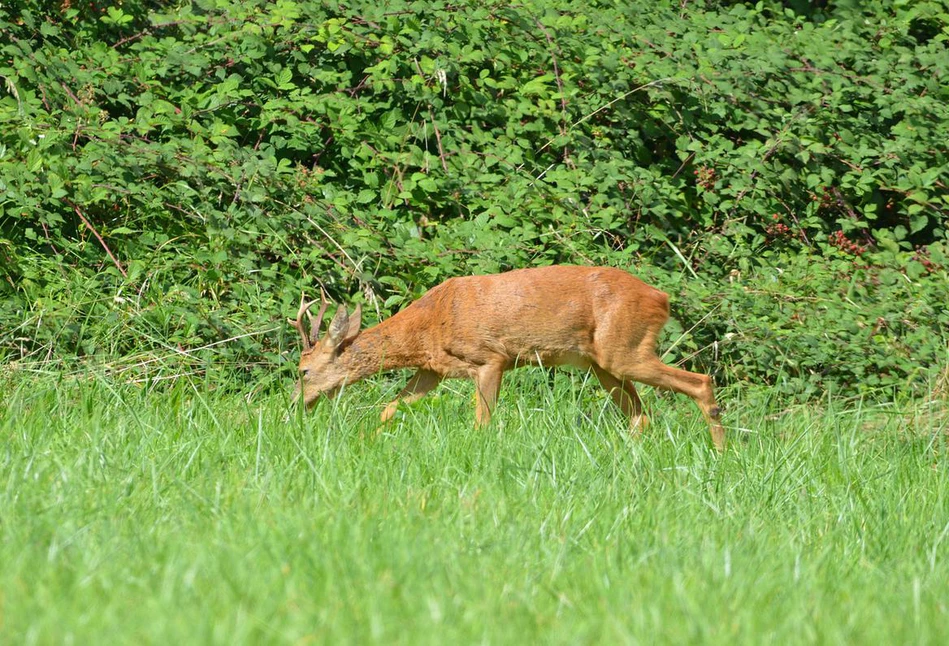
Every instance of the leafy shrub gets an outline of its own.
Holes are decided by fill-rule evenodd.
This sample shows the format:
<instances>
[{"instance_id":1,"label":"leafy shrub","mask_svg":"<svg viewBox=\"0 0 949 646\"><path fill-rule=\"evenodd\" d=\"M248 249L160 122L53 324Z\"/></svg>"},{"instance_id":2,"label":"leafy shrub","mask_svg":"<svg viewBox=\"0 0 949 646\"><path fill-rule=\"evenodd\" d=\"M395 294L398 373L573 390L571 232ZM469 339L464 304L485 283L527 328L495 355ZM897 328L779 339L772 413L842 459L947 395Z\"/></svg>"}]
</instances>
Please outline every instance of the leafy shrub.
<instances>
[{"instance_id":1,"label":"leafy shrub","mask_svg":"<svg viewBox=\"0 0 949 646\"><path fill-rule=\"evenodd\" d=\"M214 360L266 370L293 337L273 320L291 308L301 289L324 285L333 296L365 299L380 317L448 276L562 261L657 267L655 281L669 283L693 248L683 312L699 343L730 332L750 342L728 358L728 375L813 391L842 336L815 342L776 365L760 341L800 331L767 309L777 289L836 314L826 301L839 294L839 254L866 255L868 284L898 285L897 273L925 287L919 292L857 288L844 294L865 311L875 311L875 298L939 297L939 282L900 266L917 248L934 255L945 237L947 108L946 16L935 3L864 3L796 14L779 3L708 3L705 9L658 2L650 12L631 12L608 3L538 0L520 4L340 3L197 0L178 4L22 3L18 15L0 8L3 92L0 96L0 297L0 343L10 357L175 355L212 344ZM744 291L743 281L782 277L771 292ZM885 385L913 371L906 360L882 375ZM734 311L707 299L728 292ZM916 301L894 301L897 310Z\"/></svg>"},{"instance_id":2,"label":"leafy shrub","mask_svg":"<svg viewBox=\"0 0 949 646\"><path fill-rule=\"evenodd\" d=\"M724 381L744 380L771 385L779 394L807 399L831 392L863 395L924 394L930 391L949 361L949 255L946 244L935 244L926 255L876 253L854 256L830 247L822 252L770 253L767 263L751 263L739 257L729 275L696 280L680 277L677 285L679 293L673 304L680 321L702 321L694 331L683 330L677 355L696 360Z\"/></svg>"}]
</instances>

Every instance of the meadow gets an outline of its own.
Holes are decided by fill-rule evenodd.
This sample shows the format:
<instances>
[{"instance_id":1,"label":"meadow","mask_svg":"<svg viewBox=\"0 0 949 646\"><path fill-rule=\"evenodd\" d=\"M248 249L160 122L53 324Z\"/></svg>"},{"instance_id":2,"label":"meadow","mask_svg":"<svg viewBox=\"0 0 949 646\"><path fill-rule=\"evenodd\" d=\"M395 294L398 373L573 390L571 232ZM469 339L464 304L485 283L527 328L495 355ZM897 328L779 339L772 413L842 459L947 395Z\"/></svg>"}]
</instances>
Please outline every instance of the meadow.
<instances>
[{"instance_id":1,"label":"meadow","mask_svg":"<svg viewBox=\"0 0 949 646\"><path fill-rule=\"evenodd\" d=\"M949 470L946 457L949 416L940 396L882 405L828 396L819 404L789 408L753 387L720 391L731 445L723 456L715 454L699 412L687 398L643 393L654 423L641 439L630 438L604 393L581 373L525 371L507 377L496 419L486 431L474 432L470 384L448 382L376 435L379 407L400 385L385 378L358 385L306 415L290 409L287 394L277 388L250 395L207 378L138 385L108 376L6 376L0 389L0 642L12 644L171 643L181 644L714 643L946 643L949 639Z\"/></svg>"}]
</instances>

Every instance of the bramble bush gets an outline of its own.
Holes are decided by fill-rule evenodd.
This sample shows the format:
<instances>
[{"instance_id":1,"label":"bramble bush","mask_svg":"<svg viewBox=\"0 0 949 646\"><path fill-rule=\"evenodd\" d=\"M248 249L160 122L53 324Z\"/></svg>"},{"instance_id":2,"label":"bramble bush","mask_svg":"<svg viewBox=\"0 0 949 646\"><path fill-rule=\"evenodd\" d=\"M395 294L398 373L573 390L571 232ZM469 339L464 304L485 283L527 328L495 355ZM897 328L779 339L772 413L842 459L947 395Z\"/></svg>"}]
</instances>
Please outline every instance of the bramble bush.
<instances>
[{"instance_id":1,"label":"bramble bush","mask_svg":"<svg viewBox=\"0 0 949 646\"><path fill-rule=\"evenodd\" d=\"M674 355L713 368L719 378L771 383L789 395L810 396L831 385L844 392L926 385L921 374L946 363L946 146L949 135L949 16L942 2L827 4L760 2L657 3L647 12L630 12L611 3L535 0L513 6L503 3L244 1L46 3L28 0L0 11L0 236L0 352L9 359L49 361L92 356L142 370L225 364L257 378L271 371L294 341L282 320L302 290L323 286L338 299L361 299L382 317L449 276L558 262L606 263L630 268L672 293L680 330Z\"/></svg>"},{"instance_id":2,"label":"bramble bush","mask_svg":"<svg viewBox=\"0 0 949 646\"><path fill-rule=\"evenodd\" d=\"M698 361L724 381L749 381L767 384L782 396L804 399L821 397L831 389L837 394L891 396L894 391L921 394L935 388L949 361L949 311L946 307L949 255L946 243L937 243L909 258L907 254L865 253L856 255L828 244L820 252L802 248L801 252L769 254L765 262L736 262L729 274L710 280L681 279L676 310L678 320L702 322L694 331L682 330L676 357ZM709 240L712 249L727 241Z\"/></svg>"}]
</instances>

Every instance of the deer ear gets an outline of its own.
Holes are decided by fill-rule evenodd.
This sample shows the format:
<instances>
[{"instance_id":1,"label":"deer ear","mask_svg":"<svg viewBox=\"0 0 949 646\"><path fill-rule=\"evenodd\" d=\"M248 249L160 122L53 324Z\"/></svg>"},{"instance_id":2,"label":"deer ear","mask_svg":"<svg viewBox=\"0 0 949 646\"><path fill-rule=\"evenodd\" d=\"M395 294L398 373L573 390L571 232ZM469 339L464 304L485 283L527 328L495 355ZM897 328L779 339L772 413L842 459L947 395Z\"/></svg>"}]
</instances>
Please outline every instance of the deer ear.
<instances>
[{"instance_id":1,"label":"deer ear","mask_svg":"<svg viewBox=\"0 0 949 646\"><path fill-rule=\"evenodd\" d=\"M342 344L346 339L346 335L349 329L349 318L345 304L341 304L336 313L329 326L326 338L330 347L335 348Z\"/></svg>"},{"instance_id":2,"label":"deer ear","mask_svg":"<svg viewBox=\"0 0 949 646\"><path fill-rule=\"evenodd\" d=\"M356 337L359 333L361 328L361 304L357 304L349 318L349 326L345 338L346 341L350 341Z\"/></svg>"},{"instance_id":3,"label":"deer ear","mask_svg":"<svg viewBox=\"0 0 949 646\"><path fill-rule=\"evenodd\" d=\"M351 341L359 334L361 325L361 304L357 304L351 315L348 314L345 305L340 306L329 327L327 337L328 343L331 348L337 348L344 343Z\"/></svg>"}]
</instances>

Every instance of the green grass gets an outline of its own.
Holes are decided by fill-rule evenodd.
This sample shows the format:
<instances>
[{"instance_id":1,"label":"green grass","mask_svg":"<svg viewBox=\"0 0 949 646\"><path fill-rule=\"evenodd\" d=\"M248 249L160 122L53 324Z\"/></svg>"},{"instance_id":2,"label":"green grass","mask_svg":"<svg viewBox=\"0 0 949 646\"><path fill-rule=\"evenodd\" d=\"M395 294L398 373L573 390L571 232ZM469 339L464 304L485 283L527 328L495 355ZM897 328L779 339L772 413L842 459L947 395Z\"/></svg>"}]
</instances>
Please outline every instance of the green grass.
<instances>
[{"instance_id":1,"label":"green grass","mask_svg":"<svg viewBox=\"0 0 949 646\"><path fill-rule=\"evenodd\" d=\"M732 442L726 456L716 457L696 408L684 398L647 396L654 424L642 440L631 440L603 394L582 376L525 371L508 379L495 421L487 431L474 432L470 385L449 382L377 437L371 437L380 406L396 384L386 380L352 387L337 403L284 421L288 406L283 394L247 398L186 381L151 389L94 377L60 383L29 377L7 378L0 393L0 643L99 643L405 643L897 643L949 643L949 475L946 410L941 403L907 403L882 407L832 401L824 407L789 410L739 391L721 392Z\"/></svg>"}]
</instances>

